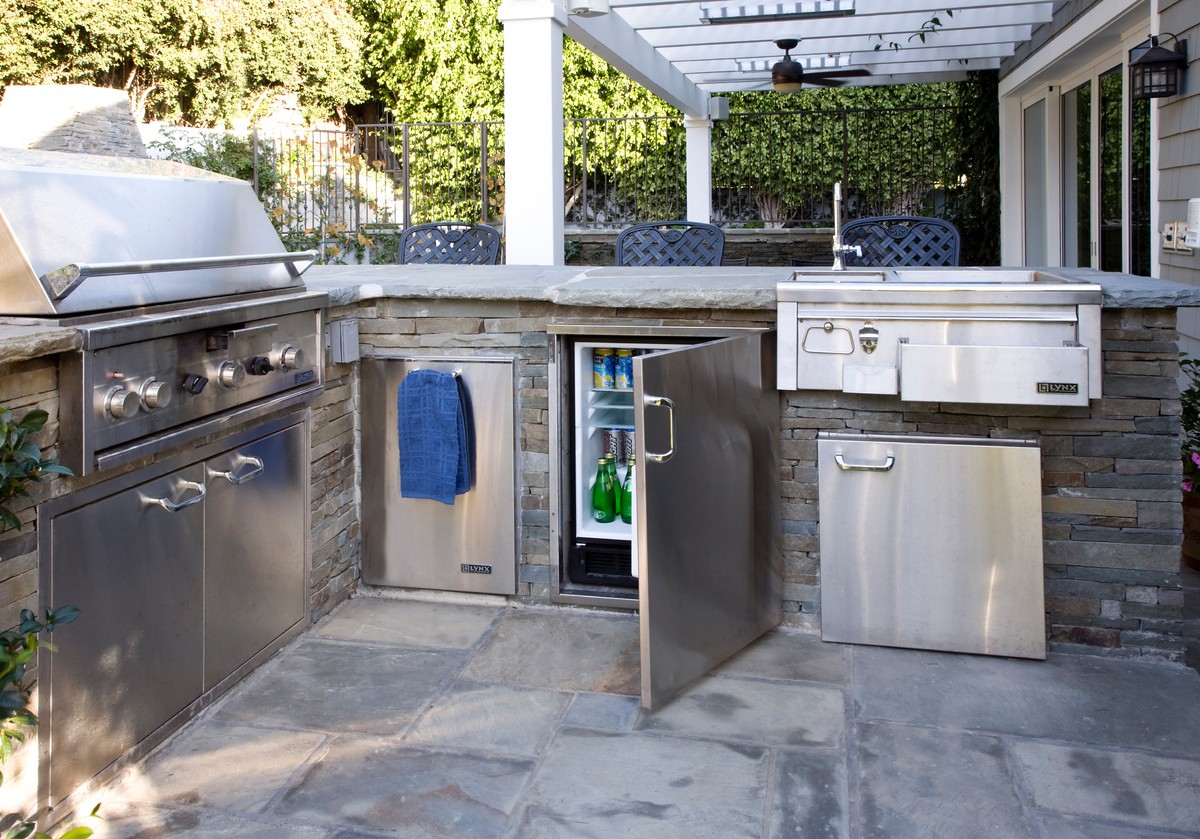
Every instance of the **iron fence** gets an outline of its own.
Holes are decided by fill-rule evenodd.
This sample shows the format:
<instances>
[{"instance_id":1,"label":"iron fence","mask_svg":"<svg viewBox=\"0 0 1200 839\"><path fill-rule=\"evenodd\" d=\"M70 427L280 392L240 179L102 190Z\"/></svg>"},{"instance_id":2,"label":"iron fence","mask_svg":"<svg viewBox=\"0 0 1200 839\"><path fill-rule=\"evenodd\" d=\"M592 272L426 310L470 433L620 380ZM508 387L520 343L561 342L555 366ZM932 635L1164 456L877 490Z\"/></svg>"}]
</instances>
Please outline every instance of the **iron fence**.
<instances>
[{"instance_id":1,"label":"iron fence","mask_svg":"<svg viewBox=\"0 0 1200 839\"><path fill-rule=\"evenodd\" d=\"M502 224L504 191L504 134L500 122L366 124L349 131L312 131L301 136L255 137L255 185L289 245L319 247L334 259L374 246L410 224L441 220ZM713 218L724 226L827 226L832 219L831 184L840 179L847 197L846 217L904 214L939 215L948 192L960 183L955 163L962 157L955 126L956 109L945 107L863 110L846 109L734 114L714 125L712 138ZM583 229L616 229L638 221L684 218L686 202L686 143L681 117L578 118L564 124L565 222Z\"/></svg>"}]
</instances>

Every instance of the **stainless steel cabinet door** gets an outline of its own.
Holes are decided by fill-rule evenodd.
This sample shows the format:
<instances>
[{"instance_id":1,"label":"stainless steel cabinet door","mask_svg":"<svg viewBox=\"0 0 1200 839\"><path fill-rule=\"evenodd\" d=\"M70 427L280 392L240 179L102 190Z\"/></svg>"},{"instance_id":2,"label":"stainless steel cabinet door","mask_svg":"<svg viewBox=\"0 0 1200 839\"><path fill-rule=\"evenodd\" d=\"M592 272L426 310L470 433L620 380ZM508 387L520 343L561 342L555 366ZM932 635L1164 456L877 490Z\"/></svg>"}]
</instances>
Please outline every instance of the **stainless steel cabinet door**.
<instances>
[{"instance_id":1,"label":"stainless steel cabinet door","mask_svg":"<svg viewBox=\"0 0 1200 839\"><path fill-rule=\"evenodd\" d=\"M205 462L208 496L205 507L206 568L204 578L205 618L204 690L209 690L305 617L307 596L306 521L308 462L304 425L296 425Z\"/></svg>"},{"instance_id":2,"label":"stainless steel cabinet door","mask_svg":"<svg viewBox=\"0 0 1200 839\"><path fill-rule=\"evenodd\" d=\"M203 467L197 465L111 495L52 519L53 550L49 602L54 608L72 604L81 610L81 618L53 635L57 651L41 659L48 664L53 694L43 724L48 726L52 759L48 786L51 803L59 801L191 703L201 693L203 542Z\"/></svg>"},{"instance_id":3,"label":"stainless steel cabinet door","mask_svg":"<svg viewBox=\"0 0 1200 839\"><path fill-rule=\"evenodd\" d=\"M779 622L782 608L782 557L779 544L779 397L775 387L774 332L732 338L635 358L637 548L639 564L642 705L655 708Z\"/></svg>"},{"instance_id":4,"label":"stainless steel cabinet door","mask_svg":"<svg viewBox=\"0 0 1200 839\"><path fill-rule=\"evenodd\" d=\"M818 436L822 636L824 640L1044 659L1046 650L1040 450L1034 441L913 435L877 435L823 432Z\"/></svg>"}]
</instances>

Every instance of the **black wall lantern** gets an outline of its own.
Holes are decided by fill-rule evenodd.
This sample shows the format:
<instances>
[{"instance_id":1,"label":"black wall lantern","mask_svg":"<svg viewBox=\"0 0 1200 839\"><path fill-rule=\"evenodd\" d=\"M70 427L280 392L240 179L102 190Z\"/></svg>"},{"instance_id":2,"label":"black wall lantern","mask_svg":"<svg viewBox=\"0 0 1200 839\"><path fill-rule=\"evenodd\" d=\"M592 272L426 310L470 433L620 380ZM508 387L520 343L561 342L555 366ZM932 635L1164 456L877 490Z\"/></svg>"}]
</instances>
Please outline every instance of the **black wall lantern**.
<instances>
[{"instance_id":1,"label":"black wall lantern","mask_svg":"<svg viewBox=\"0 0 1200 839\"><path fill-rule=\"evenodd\" d=\"M1159 46L1159 36L1150 36L1149 40L1131 50L1130 56L1131 95L1133 99L1149 99L1173 96L1177 94L1179 72L1187 66L1186 40L1180 41L1172 34L1165 36L1176 40L1175 50Z\"/></svg>"}]
</instances>

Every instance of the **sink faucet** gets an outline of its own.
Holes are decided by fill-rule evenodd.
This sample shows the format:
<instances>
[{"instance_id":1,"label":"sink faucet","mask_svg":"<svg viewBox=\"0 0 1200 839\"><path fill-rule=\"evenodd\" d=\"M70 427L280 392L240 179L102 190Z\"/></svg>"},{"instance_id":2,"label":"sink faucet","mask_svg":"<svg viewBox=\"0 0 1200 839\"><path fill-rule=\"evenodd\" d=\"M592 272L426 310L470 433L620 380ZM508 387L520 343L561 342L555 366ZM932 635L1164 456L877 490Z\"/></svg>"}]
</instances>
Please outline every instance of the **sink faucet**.
<instances>
[{"instance_id":1,"label":"sink faucet","mask_svg":"<svg viewBox=\"0 0 1200 839\"><path fill-rule=\"evenodd\" d=\"M841 211L842 195L840 182L835 182L833 188L833 199L834 231L832 247L834 260L832 270L841 271L845 270L843 255L853 253L858 257L862 256L861 245L847 246L843 244L841 236Z\"/></svg>"}]
</instances>

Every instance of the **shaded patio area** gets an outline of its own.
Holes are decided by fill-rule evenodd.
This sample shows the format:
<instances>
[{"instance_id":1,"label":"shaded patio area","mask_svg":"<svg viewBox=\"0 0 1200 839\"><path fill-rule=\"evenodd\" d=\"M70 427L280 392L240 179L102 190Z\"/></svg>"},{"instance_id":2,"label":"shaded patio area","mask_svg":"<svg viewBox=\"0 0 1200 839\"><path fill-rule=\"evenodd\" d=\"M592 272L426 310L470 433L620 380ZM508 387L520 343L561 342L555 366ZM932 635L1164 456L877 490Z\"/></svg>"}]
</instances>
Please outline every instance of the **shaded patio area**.
<instances>
[{"instance_id":1,"label":"shaded patio area","mask_svg":"<svg viewBox=\"0 0 1200 839\"><path fill-rule=\"evenodd\" d=\"M97 794L105 819L96 825L98 837L216 837L271 836L328 839L383 837L809 837L1075 837L1091 839L1200 836L1200 675L1180 665L1056 655L1042 662L822 643L814 636L777 629L656 713L639 710L638 625L633 615L484 603L462 604L359 596L340 607L160 747Z\"/></svg>"}]
</instances>

